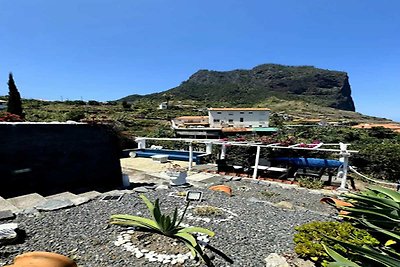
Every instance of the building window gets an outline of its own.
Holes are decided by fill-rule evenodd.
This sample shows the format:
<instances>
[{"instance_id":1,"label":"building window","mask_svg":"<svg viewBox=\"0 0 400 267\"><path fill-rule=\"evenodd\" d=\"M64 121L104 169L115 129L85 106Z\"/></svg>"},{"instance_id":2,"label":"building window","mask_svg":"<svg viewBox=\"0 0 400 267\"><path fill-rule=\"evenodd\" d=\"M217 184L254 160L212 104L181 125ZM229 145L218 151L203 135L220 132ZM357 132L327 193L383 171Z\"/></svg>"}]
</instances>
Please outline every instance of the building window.
<instances>
[{"instance_id":1,"label":"building window","mask_svg":"<svg viewBox=\"0 0 400 267\"><path fill-rule=\"evenodd\" d=\"M259 125L259 127L263 127L263 125Z\"/></svg>"},{"instance_id":2,"label":"building window","mask_svg":"<svg viewBox=\"0 0 400 267\"><path fill-rule=\"evenodd\" d=\"M233 113L230 113L227 115L232 116L233 116Z\"/></svg>"},{"instance_id":3,"label":"building window","mask_svg":"<svg viewBox=\"0 0 400 267\"><path fill-rule=\"evenodd\" d=\"M253 114L253 112L249 112L248 114Z\"/></svg>"},{"instance_id":4,"label":"building window","mask_svg":"<svg viewBox=\"0 0 400 267\"><path fill-rule=\"evenodd\" d=\"M229 119L229 123L233 123L233 119Z\"/></svg>"},{"instance_id":5,"label":"building window","mask_svg":"<svg viewBox=\"0 0 400 267\"><path fill-rule=\"evenodd\" d=\"M219 119L215 119L212 121L216 122L220 122L220 120Z\"/></svg>"},{"instance_id":6,"label":"building window","mask_svg":"<svg viewBox=\"0 0 400 267\"><path fill-rule=\"evenodd\" d=\"M244 122L244 118L240 118L240 122Z\"/></svg>"},{"instance_id":7,"label":"building window","mask_svg":"<svg viewBox=\"0 0 400 267\"><path fill-rule=\"evenodd\" d=\"M250 128L253 126L251 125L247 126Z\"/></svg>"},{"instance_id":8,"label":"building window","mask_svg":"<svg viewBox=\"0 0 400 267\"><path fill-rule=\"evenodd\" d=\"M221 114L221 112L217 112L217 114Z\"/></svg>"},{"instance_id":9,"label":"building window","mask_svg":"<svg viewBox=\"0 0 400 267\"><path fill-rule=\"evenodd\" d=\"M240 112L240 114L244 114L244 112Z\"/></svg>"}]
</instances>

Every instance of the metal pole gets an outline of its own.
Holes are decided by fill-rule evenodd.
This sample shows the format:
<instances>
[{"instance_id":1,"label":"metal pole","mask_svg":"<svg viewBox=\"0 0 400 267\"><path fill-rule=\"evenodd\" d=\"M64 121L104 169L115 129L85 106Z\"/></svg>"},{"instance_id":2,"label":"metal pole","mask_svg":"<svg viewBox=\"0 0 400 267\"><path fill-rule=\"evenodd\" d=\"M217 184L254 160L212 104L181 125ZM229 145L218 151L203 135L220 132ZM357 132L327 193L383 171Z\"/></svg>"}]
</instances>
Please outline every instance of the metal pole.
<instances>
[{"instance_id":1,"label":"metal pole","mask_svg":"<svg viewBox=\"0 0 400 267\"><path fill-rule=\"evenodd\" d=\"M188 170L191 171L193 163L193 146L191 141L189 144L189 163Z\"/></svg>"},{"instance_id":2,"label":"metal pole","mask_svg":"<svg viewBox=\"0 0 400 267\"><path fill-rule=\"evenodd\" d=\"M212 154L212 145L213 145L211 141L210 143L206 143L206 154Z\"/></svg>"},{"instance_id":3,"label":"metal pole","mask_svg":"<svg viewBox=\"0 0 400 267\"><path fill-rule=\"evenodd\" d=\"M220 159L225 159L226 155L226 145L224 144L222 144L221 152Z\"/></svg>"},{"instance_id":4,"label":"metal pole","mask_svg":"<svg viewBox=\"0 0 400 267\"><path fill-rule=\"evenodd\" d=\"M256 179L257 177L258 168L259 162L260 153L261 147L259 146L257 146L257 149L255 162L253 174L253 179Z\"/></svg>"},{"instance_id":5,"label":"metal pole","mask_svg":"<svg viewBox=\"0 0 400 267\"><path fill-rule=\"evenodd\" d=\"M138 144L138 149L145 149L146 147L146 139L142 138L140 139L136 139L136 141Z\"/></svg>"},{"instance_id":6,"label":"metal pole","mask_svg":"<svg viewBox=\"0 0 400 267\"><path fill-rule=\"evenodd\" d=\"M347 190L346 188L346 184L348 168L348 162L350 154L348 153L347 148L347 144L340 143L340 147L341 151L340 153L341 159L339 160L343 161L343 174L340 187L339 190Z\"/></svg>"}]
</instances>

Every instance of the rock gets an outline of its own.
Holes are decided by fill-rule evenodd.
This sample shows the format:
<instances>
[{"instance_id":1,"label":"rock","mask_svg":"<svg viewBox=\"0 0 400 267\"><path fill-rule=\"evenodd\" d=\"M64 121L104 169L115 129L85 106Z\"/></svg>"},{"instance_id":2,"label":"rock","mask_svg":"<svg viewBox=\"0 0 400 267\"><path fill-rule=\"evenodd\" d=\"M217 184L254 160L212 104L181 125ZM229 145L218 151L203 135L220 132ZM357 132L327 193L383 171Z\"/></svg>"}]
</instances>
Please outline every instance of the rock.
<instances>
[{"instance_id":1,"label":"rock","mask_svg":"<svg viewBox=\"0 0 400 267\"><path fill-rule=\"evenodd\" d=\"M5 224L1 224L0 227L0 244L6 244L11 242L17 238L17 234L15 230L18 228L18 224L14 223L9 223Z\"/></svg>"},{"instance_id":2,"label":"rock","mask_svg":"<svg viewBox=\"0 0 400 267\"><path fill-rule=\"evenodd\" d=\"M276 253L271 253L269 256L264 259L266 263L266 267L290 267L285 258L281 256Z\"/></svg>"},{"instance_id":3,"label":"rock","mask_svg":"<svg viewBox=\"0 0 400 267\"><path fill-rule=\"evenodd\" d=\"M119 241L114 241L114 245L117 246L121 246L123 243Z\"/></svg>"},{"instance_id":4,"label":"rock","mask_svg":"<svg viewBox=\"0 0 400 267\"><path fill-rule=\"evenodd\" d=\"M282 201L275 204L275 206L279 208L289 209L293 209L293 207L294 207L292 203L288 201Z\"/></svg>"},{"instance_id":5,"label":"rock","mask_svg":"<svg viewBox=\"0 0 400 267\"><path fill-rule=\"evenodd\" d=\"M78 197L71 200L75 206L77 206L85 203L90 201L91 199L87 197L81 196L83 197Z\"/></svg>"},{"instance_id":6,"label":"rock","mask_svg":"<svg viewBox=\"0 0 400 267\"><path fill-rule=\"evenodd\" d=\"M155 190L157 186L156 184L152 184L150 185L145 185L144 187L150 190Z\"/></svg>"},{"instance_id":7,"label":"rock","mask_svg":"<svg viewBox=\"0 0 400 267\"><path fill-rule=\"evenodd\" d=\"M41 213L35 208L28 208L26 209L25 209L20 213L26 215L29 217L31 217L39 215Z\"/></svg>"},{"instance_id":8,"label":"rock","mask_svg":"<svg viewBox=\"0 0 400 267\"><path fill-rule=\"evenodd\" d=\"M215 254L213 253L208 252L208 253L205 254L209 257L210 260L214 260L215 258Z\"/></svg>"},{"instance_id":9,"label":"rock","mask_svg":"<svg viewBox=\"0 0 400 267\"><path fill-rule=\"evenodd\" d=\"M177 263L183 264L185 261L185 259L181 257L178 257L176 260Z\"/></svg>"},{"instance_id":10,"label":"rock","mask_svg":"<svg viewBox=\"0 0 400 267\"><path fill-rule=\"evenodd\" d=\"M136 252L138 253L135 253L135 257L138 258L140 258L144 256L144 254L140 252Z\"/></svg>"},{"instance_id":11,"label":"rock","mask_svg":"<svg viewBox=\"0 0 400 267\"><path fill-rule=\"evenodd\" d=\"M0 220L4 220L13 219L15 218L15 214L10 210L4 210L0 211Z\"/></svg>"},{"instance_id":12,"label":"rock","mask_svg":"<svg viewBox=\"0 0 400 267\"><path fill-rule=\"evenodd\" d=\"M18 229L18 224L16 223L4 223L6 224L1 224L0 226L0 230L10 229L14 230Z\"/></svg>"},{"instance_id":13,"label":"rock","mask_svg":"<svg viewBox=\"0 0 400 267\"><path fill-rule=\"evenodd\" d=\"M157 190L168 190L169 189L168 185L159 185L154 189Z\"/></svg>"},{"instance_id":14,"label":"rock","mask_svg":"<svg viewBox=\"0 0 400 267\"><path fill-rule=\"evenodd\" d=\"M205 94L210 101L218 101L221 95L227 96L233 94L241 96L241 101L249 105L253 105L260 102L265 101L268 95L278 92L280 96L283 95L283 99L288 97L292 98L301 99L305 96L311 102L316 102L323 94L324 98L323 106L326 106L344 110L355 111L355 107L351 94L351 89L348 75L344 72L325 70L312 67L296 67L271 64L264 64L255 67L249 70L236 70L222 71L200 70L190 76L190 78L174 89L174 94L178 95L183 99L204 98ZM252 88L252 94L247 93L247 88ZM231 106L234 103L232 98ZM202 88L202 90L197 90L197 88Z\"/></svg>"},{"instance_id":15,"label":"rock","mask_svg":"<svg viewBox=\"0 0 400 267\"><path fill-rule=\"evenodd\" d=\"M74 206L74 204L71 200L65 199L50 199L52 200L47 200L38 204L35 208L40 211L49 211L56 210L60 209Z\"/></svg>"},{"instance_id":16,"label":"rock","mask_svg":"<svg viewBox=\"0 0 400 267\"><path fill-rule=\"evenodd\" d=\"M231 181L233 178L233 176L222 176L222 181L225 182Z\"/></svg>"},{"instance_id":17,"label":"rock","mask_svg":"<svg viewBox=\"0 0 400 267\"><path fill-rule=\"evenodd\" d=\"M4 230L0 230L0 244L6 244L13 241L13 240L17 238L17 234L14 230L10 229L2 229Z\"/></svg>"},{"instance_id":18,"label":"rock","mask_svg":"<svg viewBox=\"0 0 400 267\"><path fill-rule=\"evenodd\" d=\"M312 261L308 260L306 261L300 258L295 258L292 262L294 267L315 267L315 265Z\"/></svg>"},{"instance_id":19,"label":"rock","mask_svg":"<svg viewBox=\"0 0 400 267\"><path fill-rule=\"evenodd\" d=\"M265 201L258 199L254 197L251 197L247 199L247 201L255 203L260 203L265 202Z\"/></svg>"},{"instance_id":20,"label":"rock","mask_svg":"<svg viewBox=\"0 0 400 267\"><path fill-rule=\"evenodd\" d=\"M142 186L140 187L135 188L132 190L138 193L145 193L149 192L149 189L145 187Z\"/></svg>"}]
</instances>

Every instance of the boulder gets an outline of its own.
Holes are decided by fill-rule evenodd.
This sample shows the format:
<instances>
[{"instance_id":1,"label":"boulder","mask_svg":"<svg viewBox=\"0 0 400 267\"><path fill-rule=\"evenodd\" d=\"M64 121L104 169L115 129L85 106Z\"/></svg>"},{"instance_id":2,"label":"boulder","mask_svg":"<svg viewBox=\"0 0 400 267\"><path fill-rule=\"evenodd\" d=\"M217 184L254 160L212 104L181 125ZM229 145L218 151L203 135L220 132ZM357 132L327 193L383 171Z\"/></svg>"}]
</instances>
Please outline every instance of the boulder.
<instances>
[{"instance_id":1,"label":"boulder","mask_svg":"<svg viewBox=\"0 0 400 267\"><path fill-rule=\"evenodd\" d=\"M282 201L275 204L275 206L279 208L288 209L293 209L294 207L294 206L291 202L287 201Z\"/></svg>"},{"instance_id":2,"label":"boulder","mask_svg":"<svg viewBox=\"0 0 400 267\"><path fill-rule=\"evenodd\" d=\"M264 260L266 263L266 267L290 267L286 260L283 256L281 256L276 253L271 253L269 256L264 259Z\"/></svg>"}]
</instances>

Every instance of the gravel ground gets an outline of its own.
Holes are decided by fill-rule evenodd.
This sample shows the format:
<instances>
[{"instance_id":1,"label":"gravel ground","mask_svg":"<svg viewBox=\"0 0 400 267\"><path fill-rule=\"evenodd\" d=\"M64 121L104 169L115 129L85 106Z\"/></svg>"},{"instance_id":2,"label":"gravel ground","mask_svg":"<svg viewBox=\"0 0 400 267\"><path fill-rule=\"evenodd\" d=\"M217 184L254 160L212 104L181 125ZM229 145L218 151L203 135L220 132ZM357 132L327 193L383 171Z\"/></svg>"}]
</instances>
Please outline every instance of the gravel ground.
<instances>
[{"instance_id":1,"label":"gravel ground","mask_svg":"<svg viewBox=\"0 0 400 267\"><path fill-rule=\"evenodd\" d=\"M204 200L200 203L193 203L193 206L200 205L209 205L222 208L238 215L227 221L220 222L214 221L208 222L203 221L183 220L187 224L209 228L215 232L216 236L211 239L210 244L222 250L234 260L233 266L265 266L264 258L274 252L281 254L288 253L293 253L294 244L292 240L295 226L316 220L332 220L335 212L326 205L320 204L319 199L323 196L303 189L286 189L274 185L256 184L246 181L225 183L233 187L234 196L230 197L223 193L211 191L206 189L198 189L204 192ZM114 242L123 228L119 226L107 225L110 214L122 213L148 215L146 208L137 193L127 194L119 201L101 201L97 199L77 207L51 212L44 212L32 217L21 215L14 219L26 233L26 240L20 244L8 245L0 248L0 265L9 264L15 256L24 252L39 250L51 251L66 255L75 259L79 266L91 267L126 266L161 266L160 263L148 262L143 259L137 259L121 247L114 246ZM160 198L162 208L170 213L175 206L183 208L186 202L181 198L167 196L178 189L152 191L145 194L152 200ZM291 210L276 207L272 204L282 201L288 201L294 204L295 208ZM229 265L217 256L214 262L216 266L225 266ZM185 263L185 266L192 266L194 263Z\"/></svg>"}]
</instances>

